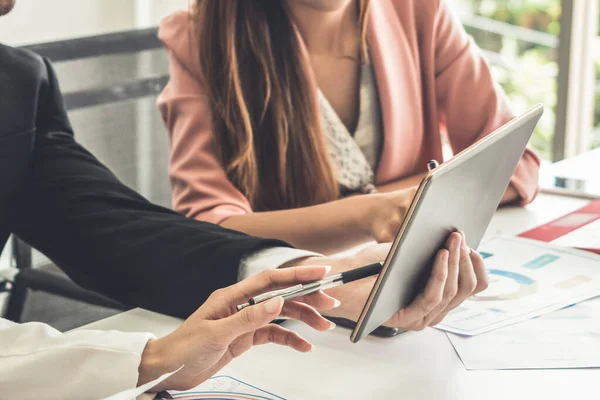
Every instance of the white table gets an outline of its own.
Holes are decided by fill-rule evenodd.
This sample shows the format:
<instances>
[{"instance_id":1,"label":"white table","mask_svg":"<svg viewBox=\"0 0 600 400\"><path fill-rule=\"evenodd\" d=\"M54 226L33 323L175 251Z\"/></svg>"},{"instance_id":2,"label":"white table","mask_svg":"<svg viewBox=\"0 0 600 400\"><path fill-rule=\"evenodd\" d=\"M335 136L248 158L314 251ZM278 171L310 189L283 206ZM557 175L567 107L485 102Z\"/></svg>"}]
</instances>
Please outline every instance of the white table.
<instances>
[{"instance_id":1,"label":"white table","mask_svg":"<svg viewBox=\"0 0 600 400\"><path fill-rule=\"evenodd\" d=\"M265 384L273 392L290 399L474 399L530 400L545 399L600 399L600 369L503 371L467 371L444 333L434 329L406 333L390 339L368 337L358 344L349 343L349 330L339 328L327 333L314 332L299 323L289 322L287 326L297 331L316 346L314 353L302 354L274 345L262 346L254 349L232 362L231 367L251 380ZM558 196L540 195L534 203L524 208L507 208L499 210L485 235L516 234L574 210L585 204L584 200ZM114 329L126 331L149 331L159 336L167 334L178 326L179 320L142 310L136 309L87 326L94 329ZM161 297L168 298L169 293L163 293Z\"/></svg>"}]
</instances>

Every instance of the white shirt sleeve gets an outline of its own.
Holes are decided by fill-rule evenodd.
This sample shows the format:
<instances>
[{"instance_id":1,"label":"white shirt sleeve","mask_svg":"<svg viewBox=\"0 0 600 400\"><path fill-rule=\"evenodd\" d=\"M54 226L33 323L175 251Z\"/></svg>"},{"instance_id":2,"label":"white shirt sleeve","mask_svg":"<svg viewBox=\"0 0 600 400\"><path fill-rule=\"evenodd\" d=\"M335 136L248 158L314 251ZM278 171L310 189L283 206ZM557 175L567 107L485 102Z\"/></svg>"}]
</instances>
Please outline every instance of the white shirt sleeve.
<instances>
[{"instance_id":1,"label":"white shirt sleeve","mask_svg":"<svg viewBox=\"0 0 600 400\"><path fill-rule=\"evenodd\" d=\"M253 253L244 258L240 264L238 276L238 281L240 281L268 269L275 269L291 261L309 257L323 257L323 255L308 251L282 247L275 247L261 250Z\"/></svg>"},{"instance_id":2,"label":"white shirt sleeve","mask_svg":"<svg viewBox=\"0 0 600 400\"><path fill-rule=\"evenodd\" d=\"M133 398L148 388L136 388L138 379L138 370L142 354L147 342L155 337L150 333L128 333L113 331L102 331L84 330L62 333L45 324L39 323L16 324L0 317L0 389L2 394L23 400L43 398L47 400L94 399L101 399L112 396L111 399ZM268 269L275 269L288 262L302 258L322 255L313 252L281 247L262 250L249 255L241 261L238 278L241 280ZM154 385L169 376L165 375L156 381Z\"/></svg>"},{"instance_id":3,"label":"white shirt sleeve","mask_svg":"<svg viewBox=\"0 0 600 400\"><path fill-rule=\"evenodd\" d=\"M100 399L137 387L138 369L146 343L155 337L148 333L127 333L112 331L73 331L64 334L45 324L37 323L15 324L0 317L0 397L27 399L67 400L74 399Z\"/></svg>"}]
</instances>

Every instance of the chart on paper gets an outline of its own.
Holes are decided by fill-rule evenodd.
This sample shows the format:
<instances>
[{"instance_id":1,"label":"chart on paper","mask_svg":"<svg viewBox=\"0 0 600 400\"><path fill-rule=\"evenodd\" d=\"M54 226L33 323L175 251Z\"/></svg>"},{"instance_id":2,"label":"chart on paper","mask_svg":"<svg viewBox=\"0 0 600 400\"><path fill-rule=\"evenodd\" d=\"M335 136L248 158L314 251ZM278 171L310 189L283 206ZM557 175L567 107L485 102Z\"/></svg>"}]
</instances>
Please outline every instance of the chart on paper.
<instances>
[{"instance_id":1,"label":"chart on paper","mask_svg":"<svg viewBox=\"0 0 600 400\"><path fill-rule=\"evenodd\" d=\"M173 399L184 400L276 400L285 400L284 398L271 393L252 384L248 383L241 379L226 375L218 375L209 379L199 386L192 390L181 392L169 392Z\"/></svg>"},{"instance_id":2,"label":"chart on paper","mask_svg":"<svg viewBox=\"0 0 600 400\"><path fill-rule=\"evenodd\" d=\"M447 316L437 328L464 335L475 335L538 316L593 297L600 295L600 256L576 250L567 249L527 239L502 237L492 239L481 246L479 250L488 268L489 288L466 301Z\"/></svg>"}]
</instances>

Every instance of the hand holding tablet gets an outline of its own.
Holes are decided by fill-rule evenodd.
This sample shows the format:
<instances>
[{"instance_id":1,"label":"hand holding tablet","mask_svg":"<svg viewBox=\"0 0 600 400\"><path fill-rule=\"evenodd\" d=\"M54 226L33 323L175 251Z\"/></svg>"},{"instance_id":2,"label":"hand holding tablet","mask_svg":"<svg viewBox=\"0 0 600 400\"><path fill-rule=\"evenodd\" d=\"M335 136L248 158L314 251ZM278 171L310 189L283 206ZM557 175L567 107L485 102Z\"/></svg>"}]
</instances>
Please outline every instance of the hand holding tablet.
<instances>
[{"instance_id":1,"label":"hand holding tablet","mask_svg":"<svg viewBox=\"0 0 600 400\"><path fill-rule=\"evenodd\" d=\"M438 168L434 164L421 183L400 229L351 336L351 341L356 342L395 315L403 315L417 301L421 300L420 309L426 312L435 299L428 301L423 300L430 292L439 293L440 282L444 281L444 291L453 292L452 286L446 288L447 274L439 265L443 264L444 250L438 251L448 239L449 234L461 228L466 234L464 238L468 248L477 248L498 206L537 123L543 112L543 106L537 105L521 116L514 119L469 147ZM472 253L468 256L461 255L462 261L469 257L474 274L484 268L477 258L477 253ZM440 318L426 318L421 322L438 323ZM449 307L458 305L450 301ZM432 310L441 307L439 303ZM459 266L459 285L461 271Z\"/></svg>"}]
</instances>

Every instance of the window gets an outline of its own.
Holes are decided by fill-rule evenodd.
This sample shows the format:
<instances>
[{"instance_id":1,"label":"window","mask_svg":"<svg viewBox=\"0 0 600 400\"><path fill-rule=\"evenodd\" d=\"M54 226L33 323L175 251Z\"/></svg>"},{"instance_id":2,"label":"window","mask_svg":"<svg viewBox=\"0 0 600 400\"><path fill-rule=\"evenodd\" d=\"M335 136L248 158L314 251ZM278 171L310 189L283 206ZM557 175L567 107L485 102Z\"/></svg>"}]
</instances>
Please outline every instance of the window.
<instances>
[{"instance_id":1,"label":"window","mask_svg":"<svg viewBox=\"0 0 600 400\"><path fill-rule=\"evenodd\" d=\"M566 0L452 0L467 31L481 48L491 65L495 76L510 98L515 112L520 113L536 103L544 103L545 113L532 137L531 144L545 160L556 160L600 146L600 32L597 27L598 15L598 0L582 0L575 2ZM596 77L591 76L594 68Z\"/></svg>"},{"instance_id":2,"label":"window","mask_svg":"<svg viewBox=\"0 0 600 400\"><path fill-rule=\"evenodd\" d=\"M594 56L595 60L596 76L595 96L594 119L594 126L593 135L591 141L591 148L596 148L600 147L600 19L599 17L598 30L598 35L596 38L594 49L595 52Z\"/></svg>"}]
</instances>

